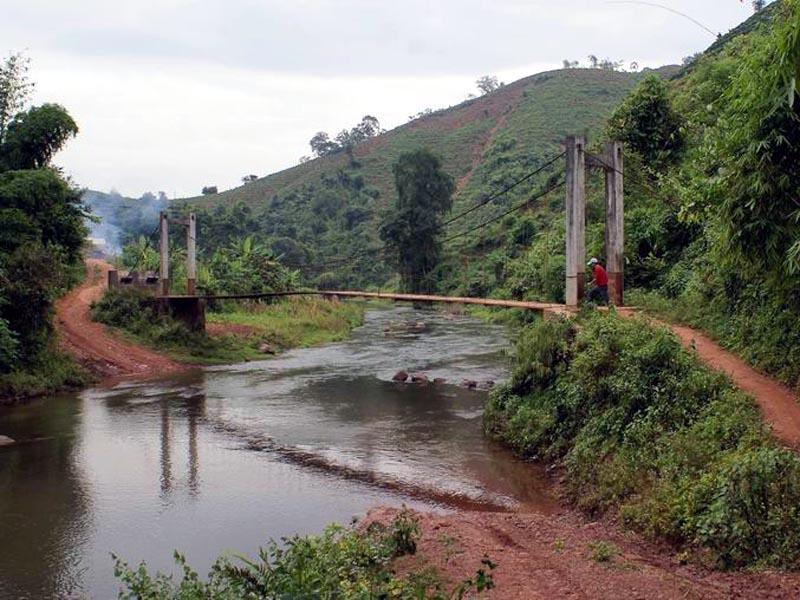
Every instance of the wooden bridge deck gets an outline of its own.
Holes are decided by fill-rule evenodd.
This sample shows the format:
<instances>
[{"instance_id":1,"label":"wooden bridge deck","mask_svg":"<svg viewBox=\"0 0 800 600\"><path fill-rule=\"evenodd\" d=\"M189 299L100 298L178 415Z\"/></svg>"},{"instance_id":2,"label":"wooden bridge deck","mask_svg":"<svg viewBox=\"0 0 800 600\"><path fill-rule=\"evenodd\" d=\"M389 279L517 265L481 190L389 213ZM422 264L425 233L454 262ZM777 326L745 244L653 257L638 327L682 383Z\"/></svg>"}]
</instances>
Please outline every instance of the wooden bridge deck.
<instances>
[{"instance_id":1,"label":"wooden bridge deck","mask_svg":"<svg viewBox=\"0 0 800 600\"><path fill-rule=\"evenodd\" d=\"M185 299L196 298L206 300L240 300L309 295L315 295L331 298L335 297L344 298L348 297L357 298L386 300L406 302L460 304L493 307L515 308L551 314L570 314L570 309L562 304L527 301L430 295L358 291L344 290L312 290L306 291L277 292L252 294L227 294L200 296L170 295L162 298L169 299Z\"/></svg>"}]
</instances>

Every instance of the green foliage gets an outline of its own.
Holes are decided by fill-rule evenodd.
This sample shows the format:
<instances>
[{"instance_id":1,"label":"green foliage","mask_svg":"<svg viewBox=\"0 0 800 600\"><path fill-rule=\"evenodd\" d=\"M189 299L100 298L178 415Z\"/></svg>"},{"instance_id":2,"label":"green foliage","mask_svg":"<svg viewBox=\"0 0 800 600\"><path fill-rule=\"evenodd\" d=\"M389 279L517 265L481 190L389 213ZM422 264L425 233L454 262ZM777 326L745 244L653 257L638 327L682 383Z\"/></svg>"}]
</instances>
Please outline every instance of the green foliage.
<instances>
[{"instance_id":1,"label":"green foliage","mask_svg":"<svg viewBox=\"0 0 800 600\"><path fill-rule=\"evenodd\" d=\"M733 389L723 377L709 372L666 329L654 328L643 321L586 313L577 328L575 323L537 322L521 336L512 382L494 392L484 417L487 432L526 455L562 462L567 474L566 491L576 505L589 513L617 512L624 522L650 535L702 549L727 568L753 565L792 566L800 557L799 513L800 499L800 459L790 451L777 448L761 423L760 415L750 399Z\"/></svg>"},{"instance_id":2,"label":"green foliage","mask_svg":"<svg viewBox=\"0 0 800 600\"><path fill-rule=\"evenodd\" d=\"M258 347L266 341L275 352L291 348L311 346L345 339L352 329L362 323L363 311L359 305L335 302L317 298L293 298L267 303L254 302L244 305L220 306L218 312L207 312L207 322L221 327L246 333L215 335L189 331L184 324L162 313L151 291L137 288L121 288L108 291L92 308L93 319L121 330L138 342L168 353L177 360L194 364L214 364L264 358L264 354Z\"/></svg>"},{"instance_id":3,"label":"green foliage","mask_svg":"<svg viewBox=\"0 0 800 600\"><path fill-rule=\"evenodd\" d=\"M213 565L205 582L188 566L182 555L175 553L176 562L181 572L181 580L177 582L170 576L159 574L150 576L144 563L134 570L115 555L115 576L123 583L120 599L212 599L216 600L246 598L339 599L362 599L383 598L440 600L462 598L470 591L484 592L494 586L490 570L496 566L487 561L488 572L482 568L473 580L468 580L449 592L434 571L427 570L402 576L394 575L390 562L398 557L413 553L419 532L417 523L408 513L402 513L388 527L375 522L364 529L346 529L336 525L329 526L322 535L283 539L281 544L272 541L253 559L239 556L235 561L223 556Z\"/></svg>"},{"instance_id":4,"label":"green foliage","mask_svg":"<svg viewBox=\"0 0 800 600\"><path fill-rule=\"evenodd\" d=\"M402 155L393 168L397 192L397 203L394 212L390 213L381 225L380 234L397 266L405 290L413 293L432 292L437 287L432 275L438 264L441 248L439 237L442 227L442 216L450 210L455 186L452 177L443 171L440 159L429 151L422 149Z\"/></svg>"},{"instance_id":5,"label":"green foliage","mask_svg":"<svg viewBox=\"0 0 800 600\"><path fill-rule=\"evenodd\" d=\"M245 234L260 233L270 243L289 238L301 245L301 254L288 265L301 271L308 285L331 288L370 288L395 285L393 269L384 258L378 232L381 219L397 202L392 167L402 154L426 147L441 157L443 168L460 183L453 197L453 209L459 212L537 167L542 159L555 153L567 133L602 131L606 117L639 80L638 75L597 70L572 69L541 74L509 84L487 97L464 102L456 106L423 114L419 118L355 148L356 166L343 152L333 153L214 196L188 199L191 207L233 207L242 201L250 207L258 223ZM524 231L517 240L510 240L511 220L462 239L443 251L443 263L433 279L442 278L441 287L451 291L474 290L508 296L507 271L495 274L495 266L484 263L484 249L500 249L513 263L527 246ZM458 222L464 229L507 208L540 188L541 180L519 187L514 193ZM559 275L556 257L554 269L542 266L546 291L533 286L521 292L528 298L564 294L555 283ZM563 205L561 193L541 201L557 222ZM547 236L551 221L537 217L534 238ZM470 263L466 279L462 259ZM199 235L201 247L207 238Z\"/></svg>"},{"instance_id":6,"label":"green foliage","mask_svg":"<svg viewBox=\"0 0 800 600\"><path fill-rule=\"evenodd\" d=\"M609 120L608 132L611 138L622 140L628 148L640 154L647 166L660 169L678 159L684 144L684 137L681 130L682 120L673 109L669 99L667 86L662 79L655 75L648 75L614 113Z\"/></svg>"},{"instance_id":7,"label":"green foliage","mask_svg":"<svg viewBox=\"0 0 800 600\"><path fill-rule=\"evenodd\" d=\"M159 308L158 301L149 290L130 287L107 291L101 299L92 305L92 319L120 329L132 336L135 341L155 348L172 356L176 359L188 362L210 364L243 360L254 354L253 349L246 353L235 340L213 338L205 333L190 331L185 324L163 313Z\"/></svg>"},{"instance_id":8,"label":"green foliage","mask_svg":"<svg viewBox=\"0 0 800 600\"><path fill-rule=\"evenodd\" d=\"M0 146L0 170L38 169L49 165L52 158L64 145L67 141L78 133L78 127L67 111L58 104L45 104L38 107L32 107L27 111L16 115L9 123L6 129L5 138Z\"/></svg>"},{"instance_id":9,"label":"green foliage","mask_svg":"<svg viewBox=\"0 0 800 600\"><path fill-rule=\"evenodd\" d=\"M607 563L612 561L616 556L620 554L619 548L613 543L600 540L602 541L593 542L588 544L588 548L590 552L590 556L593 561L600 563Z\"/></svg>"},{"instance_id":10,"label":"green foliage","mask_svg":"<svg viewBox=\"0 0 800 600\"><path fill-rule=\"evenodd\" d=\"M0 375L0 396L16 397L50 391L82 379L75 366L58 355L54 348L52 321L52 306L56 297L77 281L83 242L87 232L84 223L84 211L79 192L56 170L48 167L53 156L78 129L63 107L49 103L21 113L32 85L27 79L28 61L20 55L11 55L0 68Z\"/></svg>"},{"instance_id":11,"label":"green foliage","mask_svg":"<svg viewBox=\"0 0 800 600\"><path fill-rule=\"evenodd\" d=\"M10 235L1 235L7 251L12 251L25 240L38 239L42 244L58 246L66 255L68 261L75 262L79 260L81 250L87 231L84 224L84 207L80 198L80 193L56 171L48 168L0 172L0 218L4 224L8 224L22 235L16 246Z\"/></svg>"},{"instance_id":12,"label":"green foliage","mask_svg":"<svg viewBox=\"0 0 800 600\"><path fill-rule=\"evenodd\" d=\"M7 320L0 318L0 373L6 373L10 371L16 362L18 355L18 351L19 345L16 334L10 328Z\"/></svg>"},{"instance_id":13,"label":"green foliage","mask_svg":"<svg viewBox=\"0 0 800 600\"><path fill-rule=\"evenodd\" d=\"M725 96L726 111L722 117L712 147L711 164L717 167L719 173L710 192L719 198L726 251L733 251L743 264L795 277L800 276L800 209L797 203L797 191L800 187L800 175L796 167L800 159L800 46L800 4L795 0L784 2L785 21L751 49Z\"/></svg>"}]
</instances>

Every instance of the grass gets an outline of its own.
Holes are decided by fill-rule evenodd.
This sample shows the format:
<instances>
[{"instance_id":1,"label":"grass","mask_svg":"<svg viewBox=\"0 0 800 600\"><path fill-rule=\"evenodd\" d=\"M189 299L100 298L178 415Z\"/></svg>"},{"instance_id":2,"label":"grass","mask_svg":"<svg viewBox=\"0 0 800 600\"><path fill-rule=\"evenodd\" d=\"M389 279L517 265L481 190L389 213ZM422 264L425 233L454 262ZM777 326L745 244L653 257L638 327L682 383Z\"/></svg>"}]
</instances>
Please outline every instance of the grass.
<instances>
[{"instance_id":1,"label":"grass","mask_svg":"<svg viewBox=\"0 0 800 600\"><path fill-rule=\"evenodd\" d=\"M610 563L614 558L620 554L619 548L613 543L601 540L596 542L589 543L587 547L589 551L591 560L600 563Z\"/></svg>"},{"instance_id":2,"label":"grass","mask_svg":"<svg viewBox=\"0 0 800 600\"><path fill-rule=\"evenodd\" d=\"M711 372L666 329L652 326L643 320L621 319L612 313L582 313L578 320L540 321L522 331L518 342L511 382L493 392L485 414L486 433L527 457L559 464L565 472L565 494L576 507L592 515L610 515L649 537L667 540L699 560L725 568L764 567L795 568L800 557L800 457L777 444L770 436L752 399L734 388L724 376Z\"/></svg>"},{"instance_id":3,"label":"grass","mask_svg":"<svg viewBox=\"0 0 800 600\"><path fill-rule=\"evenodd\" d=\"M306 347L329 343L346 339L354 328L363 322L363 306L358 303L335 301L311 297L296 297L269 304L252 305L248 308L236 307L231 311L208 313L207 323L222 326L238 326L250 329L250 333L245 335L254 343L267 342L273 345L279 350L300 347Z\"/></svg>"},{"instance_id":4,"label":"grass","mask_svg":"<svg viewBox=\"0 0 800 600\"><path fill-rule=\"evenodd\" d=\"M435 570L428 568L402 575L396 575L392 568L392 560L415 553L419 530L418 522L404 510L390 525L374 523L364 528L346 528L336 525L329 526L322 535L286 538L279 544L272 541L254 558L239 556L235 559L221 556L212 567L208 578L204 580L189 566L180 554L174 554L181 575L180 580L158 573L150 575L144 562L134 569L115 555L115 574L122 584L119 598L162 600L177 598L185 600L241 598L351 599L394 598L400 600L455 600L481 593L495 587L491 572L495 565L486 560L473 578L451 586L446 586Z\"/></svg>"},{"instance_id":5,"label":"grass","mask_svg":"<svg viewBox=\"0 0 800 600\"><path fill-rule=\"evenodd\" d=\"M77 389L87 384L90 380L90 375L68 356L55 349L48 349L43 352L34 363L23 370L18 370L8 373L0 374L0 404L14 403L18 400L52 394L67 389Z\"/></svg>"},{"instance_id":6,"label":"grass","mask_svg":"<svg viewBox=\"0 0 800 600\"><path fill-rule=\"evenodd\" d=\"M363 307L356 303L349 303L313 298L290 298L269 304L229 305L224 311L207 313L207 324L221 326L222 332L218 335L210 335L205 332L191 332L181 323L159 313L155 299L145 291L133 289L111 290L92 308L93 319L115 328L128 340L153 348L180 362L205 365L238 362L266 358L265 353L258 349L263 344L267 344L276 352L297 347L306 347L345 339L353 328L362 323Z\"/></svg>"}]
</instances>

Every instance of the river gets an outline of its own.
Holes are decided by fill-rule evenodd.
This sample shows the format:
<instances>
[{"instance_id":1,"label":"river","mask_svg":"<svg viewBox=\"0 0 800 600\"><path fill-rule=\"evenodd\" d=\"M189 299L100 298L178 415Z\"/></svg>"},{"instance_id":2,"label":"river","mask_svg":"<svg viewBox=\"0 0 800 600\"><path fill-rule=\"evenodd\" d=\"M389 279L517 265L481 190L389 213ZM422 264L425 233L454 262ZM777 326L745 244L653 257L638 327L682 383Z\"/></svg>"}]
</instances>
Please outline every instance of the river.
<instances>
[{"instance_id":1,"label":"river","mask_svg":"<svg viewBox=\"0 0 800 600\"><path fill-rule=\"evenodd\" d=\"M469 317L399 307L367 311L364 323L347 342L293 351L269 360L197 370L167 379L130 382L111 388L95 388L0 411L0 433L16 439L18 444L0 449L0 598L117 597L111 552L134 564L144 559L152 570L172 571L172 550L179 549L202 574L219 554L230 550L252 554L270 538L318 532L331 520L346 524L375 505L406 505L417 509L443 511L464 508L489 510L522 509L549 510L555 506L539 471L482 438L481 418L486 392L460 388L461 380L502 381L507 374L508 331ZM390 380L398 369L422 372L448 381L438 385L397 384ZM389 322L426 321L429 330L419 334L386 335L383 330Z\"/></svg>"}]
</instances>

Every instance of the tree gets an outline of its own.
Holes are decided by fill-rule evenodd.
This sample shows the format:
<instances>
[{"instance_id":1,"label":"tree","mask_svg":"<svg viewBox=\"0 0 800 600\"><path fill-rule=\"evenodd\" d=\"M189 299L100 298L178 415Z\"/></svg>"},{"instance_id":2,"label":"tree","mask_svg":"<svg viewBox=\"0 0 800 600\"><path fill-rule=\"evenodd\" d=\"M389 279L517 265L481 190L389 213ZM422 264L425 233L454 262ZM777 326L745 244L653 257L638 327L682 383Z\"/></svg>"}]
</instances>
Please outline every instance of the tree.
<instances>
[{"instance_id":1,"label":"tree","mask_svg":"<svg viewBox=\"0 0 800 600\"><path fill-rule=\"evenodd\" d=\"M325 156L333 153L339 150L339 146L329 138L329 135L325 132L320 131L311 138L309 143L313 153L317 157Z\"/></svg>"},{"instance_id":2,"label":"tree","mask_svg":"<svg viewBox=\"0 0 800 600\"><path fill-rule=\"evenodd\" d=\"M250 174L243 177L242 178L242 182L245 184L251 183L257 180L258 176L254 174Z\"/></svg>"},{"instance_id":3,"label":"tree","mask_svg":"<svg viewBox=\"0 0 800 600\"><path fill-rule=\"evenodd\" d=\"M401 154L393 169L397 194L395 210L385 218L380 228L379 234L393 256L399 272L404 290L413 293L435 291L434 270L438 264L441 250L439 237L442 227L442 216L452 208L452 197L455 187L452 177L443 171L439 158L426 149Z\"/></svg>"},{"instance_id":4,"label":"tree","mask_svg":"<svg viewBox=\"0 0 800 600\"><path fill-rule=\"evenodd\" d=\"M34 86L28 79L27 74L29 69L30 59L19 53L9 55L0 67L0 144L4 141L7 126L13 117L24 108L26 102Z\"/></svg>"},{"instance_id":5,"label":"tree","mask_svg":"<svg viewBox=\"0 0 800 600\"><path fill-rule=\"evenodd\" d=\"M78 134L78 126L66 110L58 104L45 104L38 107L32 107L28 111L17 114L7 125L5 138L0 145L0 170L12 170L35 169L47 166L52 158L64 145L72 137Z\"/></svg>"},{"instance_id":6,"label":"tree","mask_svg":"<svg viewBox=\"0 0 800 600\"><path fill-rule=\"evenodd\" d=\"M483 94L487 94L492 92L500 88L503 84L498 82L497 76L484 75L476 81L476 85Z\"/></svg>"},{"instance_id":7,"label":"tree","mask_svg":"<svg viewBox=\"0 0 800 600\"><path fill-rule=\"evenodd\" d=\"M762 10L765 6L766 4L766 0L753 0L752 3L753 8L754 12L758 12Z\"/></svg>"},{"instance_id":8,"label":"tree","mask_svg":"<svg viewBox=\"0 0 800 600\"><path fill-rule=\"evenodd\" d=\"M202 194L205 195L210 195L217 194L218 190L217 186L204 186L202 189Z\"/></svg>"},{"instance_id":9,"label":"tree","mask_svg":"<svg viewBox=\"0 0 800 600\"><path fill-rule=\"evenodd\" d=\"M683 119L673 110L666 85L661 78L655 75L648 75L616 110L609 121L609 135L621 140L642 156L648 166L659 169L674 161L679 157L684 145L684 135L682 131Z\"/></svg>"},{"instance_id":10,"label":"tree","mask_svg":"<svg viewBox=\"0 0 800 600\"><path fill-rule=\"evenodd\" d=\"M588 60L590 64L591 68L596 69L594 68L598 68L599 62L600 62L597 56L592 54L588 56Z\"/></svg>"}]
</instances>

